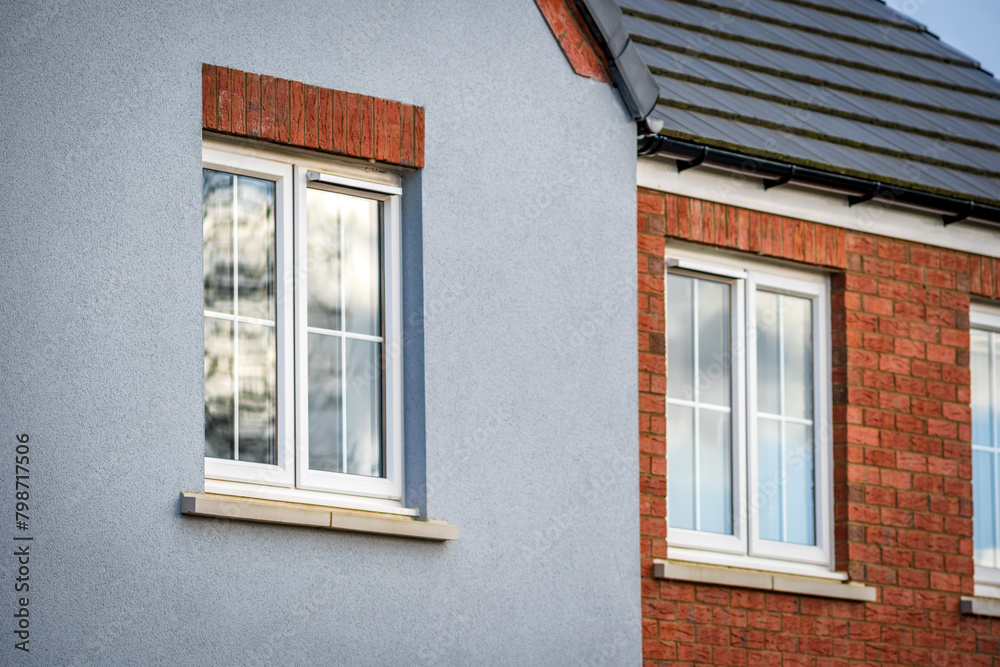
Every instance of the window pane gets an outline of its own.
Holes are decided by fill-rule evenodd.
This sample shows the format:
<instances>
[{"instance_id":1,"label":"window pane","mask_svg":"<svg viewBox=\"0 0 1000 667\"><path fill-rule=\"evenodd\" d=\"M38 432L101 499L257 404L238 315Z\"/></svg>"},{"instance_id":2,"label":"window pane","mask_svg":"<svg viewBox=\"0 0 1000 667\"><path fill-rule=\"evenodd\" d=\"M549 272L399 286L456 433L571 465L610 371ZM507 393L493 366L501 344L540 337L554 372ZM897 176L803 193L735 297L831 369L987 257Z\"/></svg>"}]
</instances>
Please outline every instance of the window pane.
<instances>
[{"instance_id":1,"label":"window pane","mask_svg":"<svg viewBox=\"0 0 1000 667\"><path fill-rule=\"evenodd\" d=\"M779 295L759 290L756 294L756 337L757 359L757 395L758 411L775 415L781 414L780 396L779 323Z\"/></svg>"},{"instance_id":2,"label":"window pane","mask_svg":"<svg viewBox=\"0 0 1000 667\"><path fill-rule=\"evenodd\" d=\"M237 196L238 252L238 315L273 321L275 304L274 294L275 284L275 186L273 182L238 175L236 179Z\"/></svg>"},{"instance_id":3,"label":"window pane","mask_svg":"<svg viewBox=\"0 0 1000 667\"><path fill-rule=\"evenodd\" d=\"M346 331L375 336L381 336L381 249L379 215L379 202L372 200L342 195L341 209L345 248L344 281L346 307Z\"/></svg>"},{"instance_id":4,"label":"window pane","mask_svg":"<svg viewBox=\"0 0 1000 667\"><path fill-rule=\"evenodd\" d=\"M204 169L203 174L203 256L204 306L206 310L232 314L233 310L233 189L234 177L230 174Z\"/></svg>"},{"instance_id":5,"label":"window pane","mask_svg":"<svg viewBox=\"0 0 1000 667\"><path fill-rule=\"evenodd\" d=\"M340 241L341 205L346 197L340 194L309 188L306 193L307 207L307 242L308 325L325 329L340 330L341 324L340 266L341 262Z\"/></svg>"},{"instance_id":6,"label":"window pane","mask_svg":"<svg viewBox=\"0 0 1000 667\"><path fill-rule=\"evenodd\" d=\"M694 463L694 408L679 406L671 404L668 408L667 428L668 432L668 484L667 495L668 499L669 525L673 527L689 529L695 528L694 511L695 500L694 495L695 480Z\"/></svg>"},{"instance_id":7,"label":"window pane","mask_svg":"<svg viewBox=\"0 0 1000 667\"><path fill-rule=\"evenodd\" d=\"M351 339L346 339L347 360L346 391L347 429L347 472L367 476L382 476L382 344L373 342Z\"/></svg>"},{"instance_id":8,"label":"window pane","mask_svg":"<svg viewBox=\"0 0 1000 667\"><path fill-rule=\"evenodd\" d=\"M815 509L814 486L813 435L812 426L792 423L785 423L785 497L786 527L784 541L797 544L815 545Z\"/></svg>"},{"instance_id":9,"label":"window pane","mask_svg":"<svg viewBox=\"0 0 1000 667\"><path fill-rule=\"evenodd\" d=\"M273 326L242 323L238 325L239 342L238 357L239 408L238 417L239 432L238 443L239 460L267 464L277 464L276 433L276 344Z\"/></svg>"},{"instance_id":10,"label":"window pane","mask_svg":"<svg viewBox=\"0 0 1000 667\"><path fill-rule=\"evenodd\" d=\"M233 459L235 454L234 429L234 392L233 343L232 322L214 318L206 317L204 322L205 336L204 366L205 378L205 455L213 458Z\"/></svg>"},{"instance_id":11,"label":"window pane","mask_svg":"<svg viewBox=\"0 0 1000 667\"><path fill-rule=\"evenodd\" d=\"M993 452L973 450L974 531L975 564L992 568L1000 566L998 562L996 524L998 507L996 470Z\"/></svg>"},{"instance_id":12,"label":"window pane","mask_svg":"<svg viewBox=\"0 0 1000 667\"><path fill-rule=\"evenodd\" d=\"M337 472L344 472L342 449L342 430L341 337L322 334L308 334L308 363L309 469Z\"/></svg>"},{"instance_id":13,"label":"window pane","mask_svg":"<svg viewBox=\"0 0 1000 667\"><path fill-rule=\"evenodd\" d=\"M971 396L972 420L972 431L973 444L984 446L992 446L993 442L991 427L990 369L989 348L989 342L990 334L983 331L971 330L970 336Z\"/></svg>"},{"instance_id":14,"label":"window pane","mask_svg":"<svg viewBox=\"0 0 1000 667\"><path fill-rule=\"evenodd\" d=\"M812 303L810 299L783 295L780 298L783 323L782 333L784 352L784 415L811 420L813 403L812 370L813 359L812 352Z\"/></svg>"},{"instance_id":15,"label":"window pane","mask_svg":"<svg viewBox=\"0 0 1000 667\"><path fill-rule=\"evenodd\" d=\"M693 279L689 277L669 274L668 281L667 307L668 311L667 324L668 353L667 357L668 369L668 397L689 400L694 400L694 379L693 374L694 362Z\"/></svg>"},{"instance_id":16,"label":"window pane","mask_svg":"<svg viewBox=\"0 0 1000 667\"><path fill-rule=\"evenodd\" d=\"M760 417L757 422L758 428L757 436L758 476L757 502L758 510L757 514L759 535L762 539L780 541L782 537L782 519L783 479L781 469L781 421Z\"/></svg>"},{"instance_id":17,"label":"window pane","mask_svg":"<svg viewBox=\"0 0 1000 667\"><path fill-rule=\"evenodd\" d=\"M699 414L699 432L698 442L699 472L700 530L717 533L732 534L732 489L730 427L730 414L707 409L700 409Z\"/></svg>"},{"instance_id":18,"label":"window pane","mask_svg":"<svg viewBox=\"0 0 1000 667\"><path fill-rule=\"evenodd\" d=\"M698 323L697 333L698 339L698 379L699 401L728 407L731 383L730 374L730 285L708 280L698 280L696 289L697 293Z\"/></svg>"},{"instance_id":19,"label":"window pane","mask_svg":"<svg viewBox=\"0 0 1000 667\"><path fill-rule=\"evenodd\" d=\"M995 448L1000 448L1000 397L996 394L1000 388L1000 335L994 331L990 336L993 343L992 355L990 360L990 364L993 370L993 385L990 391L989 406L991 414L992 430L991 428L992 441L990 444Z\"/></svg>"}]
</instances>

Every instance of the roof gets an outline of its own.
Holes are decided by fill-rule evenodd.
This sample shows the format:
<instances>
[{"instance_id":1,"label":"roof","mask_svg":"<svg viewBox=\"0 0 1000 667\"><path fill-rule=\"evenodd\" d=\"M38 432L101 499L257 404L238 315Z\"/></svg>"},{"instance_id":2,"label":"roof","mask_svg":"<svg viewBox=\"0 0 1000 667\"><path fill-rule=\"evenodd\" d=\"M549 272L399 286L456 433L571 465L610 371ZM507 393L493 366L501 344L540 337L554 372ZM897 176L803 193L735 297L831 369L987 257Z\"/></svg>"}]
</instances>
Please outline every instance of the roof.
<instances>
[{"instance_id":1,"label":"roof","mask_svg":"<svg viewBox=\"0 0 1000 667\"><path fill-rule=\"evenodd\" d=\"M992 205L1000 205L1000 83L969 57L939 40L922 25L873 0L619 0L625 28L659 86L659 101L649 118L664 121L663 135L788 163Z\"/></svg>"}]
</instances>

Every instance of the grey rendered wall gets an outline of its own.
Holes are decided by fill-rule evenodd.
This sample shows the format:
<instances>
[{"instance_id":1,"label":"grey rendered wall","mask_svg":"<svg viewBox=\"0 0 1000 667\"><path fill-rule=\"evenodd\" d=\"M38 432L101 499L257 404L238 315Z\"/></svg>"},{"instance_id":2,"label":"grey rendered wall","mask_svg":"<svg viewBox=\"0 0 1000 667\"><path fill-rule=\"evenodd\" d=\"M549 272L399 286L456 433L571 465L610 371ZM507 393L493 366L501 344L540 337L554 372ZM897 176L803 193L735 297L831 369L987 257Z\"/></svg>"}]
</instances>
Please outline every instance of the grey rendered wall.
<instances>
[{"instance_id":1,"label":"grey rendered wall","mask_svg":"<svg viewBox=\"0 0 1000 667\"><path fill-rule=\"evenodd\" d=\"M612 89L573 74L533 2L350 2L90 3L56 0L43 4L4 2L0 27L0 346L0 518L0 660L33 665L241 665L268 664L395 665L623 665L640 663L635 320L634 131ZM431 516L459 525L462 539L447 545L179 516L177 494L203 486L200 180L200 63L208 62L426 106L427 168L407 185L422 214L427 508ZM14 651L13 436L31 435L31 654Z\"/></svg>"}]
</instances>

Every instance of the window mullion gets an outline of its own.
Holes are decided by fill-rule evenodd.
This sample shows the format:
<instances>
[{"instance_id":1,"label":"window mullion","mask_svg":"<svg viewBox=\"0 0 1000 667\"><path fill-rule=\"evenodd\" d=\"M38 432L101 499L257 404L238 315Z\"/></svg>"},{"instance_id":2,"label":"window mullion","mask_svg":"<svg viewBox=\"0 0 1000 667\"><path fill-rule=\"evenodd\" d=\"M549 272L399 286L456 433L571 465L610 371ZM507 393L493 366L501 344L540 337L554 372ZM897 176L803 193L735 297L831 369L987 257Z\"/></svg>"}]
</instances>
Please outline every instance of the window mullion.
<instances>
[{"instance_id":1,"label":"window mullion","mask_svg":"<svg viewBox=\"0 0 1000 667\"><path fill-rule=\"evenodd\" d=\"M993 503L994 531L993 535L994 541L992 552L993 552L994 568L1000 567L1000 549L997 548L1000 543L1000 509L997 497L998 485L1000 481L1000 465L997 454L997 393L996 370L996 333L990 331L988 341L989 347L987 356L989 361L988 367L990 375L990 398L989 402L991 444L991 463L993 467L993 481L990 493Z\"/></svg>"},{"instance_id":2,"label":"window mullion","mask_svg":"<svg viewBox=\"0 0 1000 667\"><path fill-rule=\"evenodd\" d=\"M233 179L232 226L233 248L233 347L234 354L233 363L234 393L234 460L239 461L239 419L240 413L239 388L239 323L238 280L239 255L238 238L238 223L239 219L238 202L238 195L239 177L234 174Z\"/></svg>"},{"instance_id":3,"label":"window mullion","mask_svg":"<svg viewBox=\"0 0 1000 667\"><path fill-rule=\"evenodd\" d=\"M783 296L779 294L777 299L778 309L777 317L778 357L779 371L778 369L779 407L781 418L779 429L779 450L781 477L780 485L781 491L780 501L781 517L781 542L787 541L787 468L786 445L786 426L784 418L786 411L785 380L785 341L783 315L784 305Z\"/></svg>"},{"instance_id":4,"label":"window mullion","mask_svg":"<svg viewBox=\"0 0 1000 667\"><path fill-rule=\"evenodd\" d=\"M701 530L700 509L701 509L700 476L700 389L699 362L699 326L698 291L699 281L695 279L692 283L692 313L693 353L692 366L693 370L692 381L694 388L694 406L692 427L693 433L693 449L694 479L692 485L694 493L694 525L696 530Z\"/></svg>"},{"instance_id":5,"label":"window mullion","mask_svg":"<svg viewBox=\"0 0 1000 667\"><path fill-rule=\"evenodd\" d=\"M738 501L742 504L740 508L740 515L744 522L744 547L748 555L752 554L754 541L753 533L757 518L750 515L757 509L753 502L756 443L756 388L754 384L756 376L756 304L755 283L752 273L748 272L747 278L741 281L740 291L744 296L744 311L742 319L744 328L740 342L743 350L743 358L740 363L743 401L741 417L745 442L738 442L734 451L742 453L744 460L744 469L742 477L744 487Z\"/></svg>"},{"instance_id":6,"label":"window mullion","mask_svg":"<svg viewBox=\"0 0 1000 667\"><path fill-rule=\"evenodd\" d=\"M340 369L341 375L340 381L341 393L341 440L340 444L341 452L341 472L348 472L348 456L347 447L348 443L347 420L347 371L348 365L346 345L346 336L340 335L341 365ZM340 278L339 282L341 314L340 319L340 329L344 334L347 330L347 318L346 288L345 284L347 273L346 269L347 257L345 239L344 219L342 217L338 222L340 260L339 265Z\"/></svg>"}]
</instances>

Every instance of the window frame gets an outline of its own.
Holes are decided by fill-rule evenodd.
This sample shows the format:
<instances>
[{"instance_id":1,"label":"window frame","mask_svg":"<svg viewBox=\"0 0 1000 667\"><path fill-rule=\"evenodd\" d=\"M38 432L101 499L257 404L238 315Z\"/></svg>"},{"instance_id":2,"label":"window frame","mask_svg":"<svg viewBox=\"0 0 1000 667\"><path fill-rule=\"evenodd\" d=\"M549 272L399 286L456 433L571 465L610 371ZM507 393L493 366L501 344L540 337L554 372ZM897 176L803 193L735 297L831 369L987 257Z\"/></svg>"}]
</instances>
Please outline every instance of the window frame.
<instances>
[{"instance_id":1,"label":"window frame","mask_svg":"<svg viewBox=\"0 0 1000 667\"><path fill-rule=\"evenodd\" d=\"M277 375L277 465L272 465L205 457L205 492L256 498L411 515L418 512L403 505L403 478L401 236L400 174L374 165L316 157L301 151L286 151L208 137L203 138L202 168L275 181L275 215ZM308 470L308 389L306 257L306 193L310 187L377 201L382 225L382 369L383 457L384 477ZM310 172L321 174L324 182L309 180Z\"/></svg>"},{"instance_id":2,"label":"window frame","mask_svg":"<svg viewBox=\"0 0 1000 667\"><path fill-rule=\"evenodd\" d=\"M733 385L731 452L732 470L733 535L722 535L695 530L676 528L669 525L669 486L667 496L668 552L684 553L686 559L702 551L706 560L717 560L776 570L820 568L827 571L833 568L832 430L830 297L829 278L825 272L805 270L716 251L704 251L681 245L668 244L665 251L665 278L674 273L704 279L728 282L733 285L731 372ZM815 527L816 546L760 539L756 511L758 488L757 409L756 298L758 289L812 300L813 408ZM664 293L666 315L671 316L666 279ZM667 358L667 383L670 375Z\"/></svg>"},{"instance_id":3,"label":"window frame","mask_svg":"<svg viewBox=\"0 0 1000 667\"><path fill-rule=\"evenodd\" d=\"M1000 308L997 304L972 301L970 305L970 339L972 330L1000 335ZM1000 568L993 568L982 566L975 562L975 555L973 555L974 567L974 581L978 588L982 586L987 587L986 592L992 597L1000 597ZM992 386L991 391L1000 393L1000 387L997 382L995 369L991 369L990 378ZM970 463L974 462L975 443L970 441ZM970 376L970 411L973 399L972 392L973 387ZM998 425L993 423L994 437L997 437ZM1000 492L1000 483L997 483L993 493ZM991 350L991 364L995 363L993 354L996 350ZM973 466L973 486L975 478L975 470ZM994 419L1000 419L999 410Z\"/></svg>"}]
</instances>

